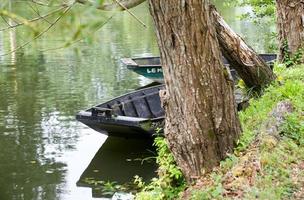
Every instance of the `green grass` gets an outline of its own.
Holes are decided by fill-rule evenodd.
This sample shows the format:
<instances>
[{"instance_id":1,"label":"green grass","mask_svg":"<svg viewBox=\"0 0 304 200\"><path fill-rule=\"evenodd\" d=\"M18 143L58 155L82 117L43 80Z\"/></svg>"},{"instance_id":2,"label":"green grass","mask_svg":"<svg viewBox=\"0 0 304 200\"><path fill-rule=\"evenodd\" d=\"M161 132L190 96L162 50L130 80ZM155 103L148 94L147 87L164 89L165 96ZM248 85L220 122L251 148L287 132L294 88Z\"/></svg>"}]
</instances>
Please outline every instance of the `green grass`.
<instances>
[{"instance_id":1,"label":"green grass","mask_svg":"<svg viewBox=\"0 0 304 200\"><path fill-rule=\"evenodd\" d=\"M220 166L207 176L202 179L197 185L193 186L189 197L194 200L215 199L232 199L237 197L241 199L293 199L300 186L304 187L304 182L299 186L299 180L304 180L303 170L294 171L303 164L304 169L304 66L299 66L287 69L282 66L276 66L275 71L278 78L273 84L266 89L261 97L251 100L250 105L246 110L239 113L243 131L234 153L225 160L221 162ZM162 155L159 159L159 164L167 170L165 176L157 179L156 184L147 186L143 191L137 195L137 199L178 199L179 194L186 185L181 184L177 188L167 182L173 181L172 177L167 181L163 178L168 176L168 169L173 168L174 170L169 173L169 177L176 173L172 159L172 157L163 156L168 153L166 146L161 143ZM267 135L263 131L263 125L269 118L269 114L279 101L290 101L294 107L294 111L288 115L284 123L280 128L280 139L276 139ZM260 143L254 144L255 138L260 138ZM168 160L162 161L162 157Z\"/></svg>"},{"instance_id":2,"label":"green grass","mask_svg":"<svg viewBox=\"0 0 304 200\"><path fill-rule=\"evenodd\" d=\"M298 190L300 186L292 179L296 176L304 178L303 173L301 175L292 175L294 167L304 162L304 66L295 67L287 69L283 67L275 67L278 80L265 90L264 94L259 98L251 100L249 108L239 114L243 129L243 133L238 141L238 145L235 150L235 154L230 156L226 160L221 162L221 166L209 178L213 183L194 190L191 199L196 199L200 200L207 199L231 199L236 196L227 194L224 190L219 194L214 195L213 191L217 188L225 188L227 184L225 178L229 173L232 174L238 169L238 165L242 166L244 171L246 168L241 161L252 149L252 143L261 133L262 124L269 118L269 114L278 102L287 100L291 102L294 108L293 113L289 114L284 123L280 128L281 132L279 142L271 141L267 137L263 138L261 144L253 152L254 157L258 159L261 168L256 173L253 183L246 186L246 184L238 186L238 179L246 183L244 180L252 178L244 172L236 178L235 187L231 186L237 192L241 193L241 199L293 199L294 192ZM218 176L222 177L221 182L215 181L213 176ZM250 167L250 160L248 164Z\"/></svg>"},{"instance_id":3,"label":"green grass","mask_svg":"<svg viewBox=\"0 0 304 200\"><path fill-rule=\"evenodd\" d=\"M272 85L267 88L264 93L260 98L251 100L250 103L250 107L244 111L239 113L239 115L243 128L243 133L238 143L237 151L245 150L255 137L258 132L258 128L261 123L268 118L268 114L274 107L279 101L290 100L297 110L297 114L301 109L303 112L304 102L303 103L304 95L304 89L303 85L304 75L304 67L302 66L287 69L281 66L281 67L276 66L275 70L279 80Z\"/></svg>"}]
</instances>

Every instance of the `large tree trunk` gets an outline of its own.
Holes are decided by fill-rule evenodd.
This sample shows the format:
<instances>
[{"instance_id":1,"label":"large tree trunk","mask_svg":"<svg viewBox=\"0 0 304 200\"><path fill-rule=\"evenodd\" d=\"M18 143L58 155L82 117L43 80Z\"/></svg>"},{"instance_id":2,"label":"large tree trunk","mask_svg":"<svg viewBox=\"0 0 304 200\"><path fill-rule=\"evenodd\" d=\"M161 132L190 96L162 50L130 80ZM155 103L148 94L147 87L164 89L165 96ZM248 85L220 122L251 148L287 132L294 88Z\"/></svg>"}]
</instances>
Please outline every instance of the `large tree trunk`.
<instances>
[{"instance_id":1,"label":"large tree trunk","mask_svg":"<svg viewBox=\"0 0 304 200\"><path fill-rule=\"evenodd\" d=\"M254 89L259 90L267 85L275 79L275 76L271 69L264 61L251 47L247 45L241 37L233 31L216 10L214 6L211 6L212 15L215 19L215 25L217 33L218 40L220 45L221 51L226 58L229 62L232 68L236 70L247 86Z\"/></svg>"},{"instance_id":2,"label":"large tree trunk","mask_svg":"<svg viewBox=\"0 0 304 200\"><path fill-rule=\"evenodd\" d=\"M300 53L297 61L300 63L304 63L303 49L304 41L304 0L276 0L277 18L277 25L279 37L280 59L282 61L287 61L284 59L292 58L295 54Z\"/></svg>"},{"instance_id":3,"label":"large tree trunk","mask_svg":"<svg viewBox=\"0 0 304 200\"><path fill-rule=\"evenodd\" d=\"M166 0L149 0L150 8L156 27L162 62L167 92L163 101L166 117L166 121L165 134L172 152L175 158L177 163L181 168L186 178L189 182L200 176L214 167L232 150L241 130L235 106L233 91L233 85L226 73L224 73L219 46L214 25L214 19L211 15L210 11L209 0L190 0L186 1Z\"/></svg>"}]
</instances>

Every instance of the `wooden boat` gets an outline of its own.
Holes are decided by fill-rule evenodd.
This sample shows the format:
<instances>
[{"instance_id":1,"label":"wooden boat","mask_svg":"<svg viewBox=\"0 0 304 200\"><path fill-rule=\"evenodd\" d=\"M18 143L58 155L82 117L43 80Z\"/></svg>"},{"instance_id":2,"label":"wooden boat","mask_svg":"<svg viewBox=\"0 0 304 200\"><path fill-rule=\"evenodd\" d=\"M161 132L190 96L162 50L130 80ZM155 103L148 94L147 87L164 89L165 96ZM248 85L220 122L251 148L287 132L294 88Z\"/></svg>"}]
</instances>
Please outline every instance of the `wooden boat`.
<instances>
[{"instance_id":1,"label":"wooden boat","mask_svg":"<svg viewBox=\"0 0 304 200\"><path fill-rule=\"evenodd\" d=\"M76 116L76 119L97 131L108 135L127 138L136 138L151 137L154 133L154 127L164 122L164 110L162 109L159 95L159 91L164 88L164 85L158 85L147 88L140 89L132 92L113 99L84 111L79 112Z\"/></svg>"},{"instance_id":2,"label":"wooden boat","mask_svg":"<svg viewBox=\"0 0 304 200\"><path fill-rule=\"evenodd\" d=\"M127 66L127 68L147 78L154 80L154 81L163 82L163 74L160 57L140 57L136 58L122 58L121 60L123 64ZM273 64L276 59L277 59L277 55L275 54L259 54L265 61L266 63ZM234 78L238 77L234 69L231 69L231 73L233 77ZM223 56L223 62L225 65L229 65L229 62Z\"/></svg>"},{"instance_id":3,"label":"wooden boat","mask_svg":"<svg viewBox=\"0 0 304 200\"><path fill-rule=\"evenodd\" d=\"M151 87L140 89L113 99L84 111L79 112L76 116L76 119L81 122L99 132L112 136L127 138L143 138L152 137L155 132L156 128L164 128L164 110L162 109L159 94L160 90L164 89L164 84ZM239 111L247 102L247 100L242 98L240 91L236 91L236 100Z\"/></svg>"}]
</instances>

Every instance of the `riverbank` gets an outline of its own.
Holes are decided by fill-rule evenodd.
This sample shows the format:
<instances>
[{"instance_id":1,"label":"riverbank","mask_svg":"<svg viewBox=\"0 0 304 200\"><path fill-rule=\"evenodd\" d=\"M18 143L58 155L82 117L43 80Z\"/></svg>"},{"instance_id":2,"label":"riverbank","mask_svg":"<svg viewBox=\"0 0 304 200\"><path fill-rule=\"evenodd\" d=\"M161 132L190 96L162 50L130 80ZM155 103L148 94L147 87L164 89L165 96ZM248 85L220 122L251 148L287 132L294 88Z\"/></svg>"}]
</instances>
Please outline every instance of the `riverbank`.
<instances>
[{"instance_id":1,"label":"riverbank","mask_svg":"<svg viewBox=\"0 0 304 200\"><path fill-rule=\"evenodd\" d=\"M233 154L225 160L221 162L220 166L211 173L199 179L195 185L191 186L186 185L179 170L175 165L171 155L166 147L165 142L158 139L156 142L159 152L158 162L160 165L159 171L160 177L153 180L152 183L143 187L141 192L136 195L137 199L222 199L304 199L304 82L304 70L302 65L287 69L281 66L276 66L275 71L277 75L277 80L265 90L264 94L259 98L250 101L250 105L246 110L239 113L240 119L242 123L243 133L240 138ZM281 112L280 109L285 106L288 109Z\"/></svg>"}]
</instances>

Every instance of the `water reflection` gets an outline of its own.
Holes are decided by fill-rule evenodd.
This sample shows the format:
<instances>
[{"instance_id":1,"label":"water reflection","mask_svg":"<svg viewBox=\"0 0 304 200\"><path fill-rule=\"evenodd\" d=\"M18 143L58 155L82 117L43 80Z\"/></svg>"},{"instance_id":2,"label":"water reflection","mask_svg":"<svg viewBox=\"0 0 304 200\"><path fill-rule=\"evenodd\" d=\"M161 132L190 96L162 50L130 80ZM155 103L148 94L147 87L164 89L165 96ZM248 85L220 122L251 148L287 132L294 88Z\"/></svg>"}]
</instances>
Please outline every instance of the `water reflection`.
<instances>
[{"instance_id":1,"label":"water reflection","mask_svg":"<svg viewBox=\"0 0 304 200\"><path fill-rule=\"evenodd\" d=\"M63 41L58 38L50 37L36 42L37 49L27 48L15 54L14 62L11 62L11 55L1 58L0 69L0 199L70 199L77 200L90 199L92 190L76 187L76 182L106 138L76 122L74 115L80 110L136 88L143 82L137 75L122 67L118 59L126 55L134 55L146 52L150 53L157 52L156 42L151 36L151 29L142 30L129 16L123 14L103 28L99 34L102 42L89 46L84 42L77 44L77 51L71 49L62 49L55 51L39 52L39 50L61 46ZM10 34L1 32L1 54L10 51ZM131 28L120 30L121 20ZM146 16L147 23L151 23L151 19ZM133 35L127 31L134 31ZM141 15L147 15L143 11Z\"/></svg>"},{"instance_id":2,"label":"water reflection","mask_svg":"<svg viewBox=\"0 0 304 200\"><path fill-rule=\"evenodd\" d=\"M1 160L0 167L0 193L3 199L36 199L39 191L46 191L48 198L55 198L57 186L57 183L62 181L65 163L55 162L54 159L48 158L44 151L44 139L41 135L42 129L40 125L43 115L48 115L42 110L46 107L40 103L39 92L40 72L44 72L43 58L39 59L40 55L34 57L19 57L16 61L16 66L6 65L1 66L0 93L1 91L0 108L1 113L0 118L0 126L1 134L0 145L1 149L0 160ZM49 120L46 116L43 120Z\"/></svg>"},{"instance_id":3,"label":"water reflection","mask_svg":"<svg viewBox=\"0 0 304 200\"><path fill-rule=\"evenodd\" d=\"M151 140L131 140L120 138L108 138L96 154L87 168L83 173L77 183L78 186L92 188L92 193L93 197L108 197L113 195L119 189L111 188L120 185L125 185L128 183L132 185L135 175L142 177L144 182L149 182L156 174L157 167L154 159L155 155ZM129 189L133 188L129 184ZM108 189L105 185L109 184Z\"/></svg>"}]
</instances>

